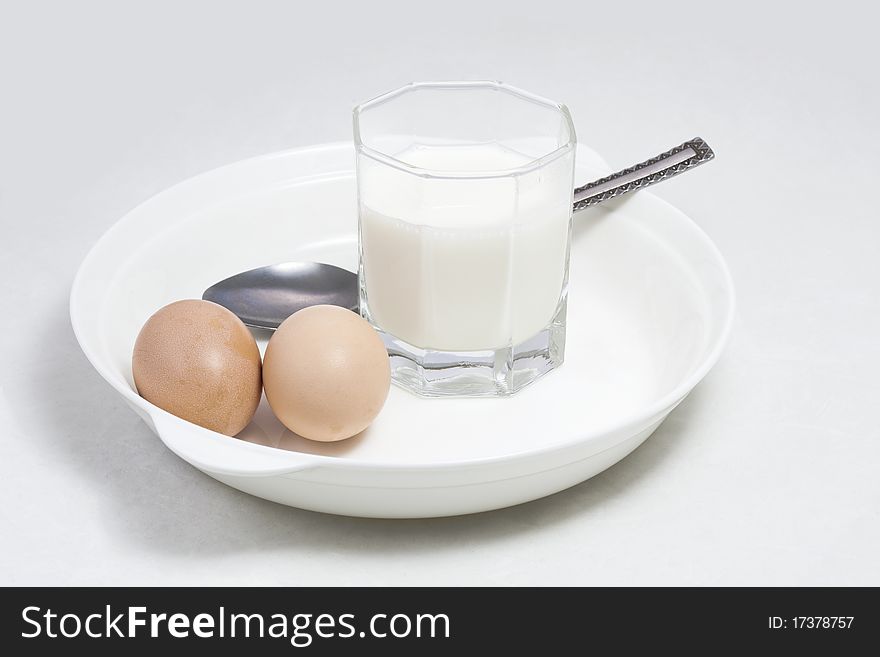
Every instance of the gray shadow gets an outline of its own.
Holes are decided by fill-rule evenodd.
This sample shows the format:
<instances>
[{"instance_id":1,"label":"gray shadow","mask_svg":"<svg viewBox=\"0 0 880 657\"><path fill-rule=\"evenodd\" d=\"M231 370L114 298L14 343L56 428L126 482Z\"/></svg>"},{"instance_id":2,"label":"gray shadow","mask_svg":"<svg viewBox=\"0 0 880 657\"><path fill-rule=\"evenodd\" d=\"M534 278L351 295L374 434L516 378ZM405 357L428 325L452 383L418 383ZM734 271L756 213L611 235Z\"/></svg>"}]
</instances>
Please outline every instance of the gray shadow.
<instances>
[{"instance_id":1,"label":"gray shadow","mask_svg":"<svg viewBox=\"0 0 880 657\"><path fill-rule=\"evenodd\" d=\"M595 227L597 223L602 221L613 220L611 214L617 209L623 208L634 197L631 195L626 195L621 197L612 199L604 202L599 206L590 207L574 213L572 223L572 240L577 241L587 239L590 233Z\"/></svg>"},{"instance_id":2,"label":"gray shadow","mask_svg":"<svg viewBox=\"0 0 880 657\"><path fill-rule=\"evenodd\" d=\"M688 434L676 418L712 394L710 381L701 385L639 449L615 466L581 484L560 493L516 507L474 515L449 518L413 520L374 520L328 515L295 509L249 496L213 480L173 455L93 369L75 343L63 300L59 300L51 317L35 324L43 344L52 345L52 357L35 359L31 376L20 389L21 399L52 393L54 403L41 406L39 420L43 427L40 449L60 451L66 461L103 500L102 519L106 530L148 551L166 553L222 555L286 548L292 550L332 547L335 553L443 553L474 542L495 543L538 526L563 524L616 497L635 494L643 477L660 476L656 468L676 452L676 444ZM95 426L95 432L70 429L79 426ZM23 427L32 420L23 406ZM59 373L57 363L63 363L64 371ZM69 384L58 385L60 376Z\"/></svg>"}]
</instances>

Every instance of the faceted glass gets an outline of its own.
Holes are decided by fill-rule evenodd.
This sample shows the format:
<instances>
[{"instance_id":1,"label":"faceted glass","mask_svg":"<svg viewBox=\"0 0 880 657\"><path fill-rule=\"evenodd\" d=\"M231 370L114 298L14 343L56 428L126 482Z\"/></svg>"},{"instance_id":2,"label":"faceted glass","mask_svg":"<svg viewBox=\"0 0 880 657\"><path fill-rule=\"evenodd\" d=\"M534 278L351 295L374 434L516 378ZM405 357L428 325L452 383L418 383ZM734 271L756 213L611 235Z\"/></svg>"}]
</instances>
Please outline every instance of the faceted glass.
<instances>
[{"instance_id":1,"label":"faceted glass","mask_svg":"<svg viewBox=\"0 0 880 657\"><path fill-rule=\"evenodd\" d=\"M361 313L381 334L390 352L394 381L412 391L427 396L479 396L512 394L563 362L574 162L576 137L568 110L561 105L496 82L414 83L358 106L354 111L359 217L359 272Z\"/></svg>"}]
</instances>

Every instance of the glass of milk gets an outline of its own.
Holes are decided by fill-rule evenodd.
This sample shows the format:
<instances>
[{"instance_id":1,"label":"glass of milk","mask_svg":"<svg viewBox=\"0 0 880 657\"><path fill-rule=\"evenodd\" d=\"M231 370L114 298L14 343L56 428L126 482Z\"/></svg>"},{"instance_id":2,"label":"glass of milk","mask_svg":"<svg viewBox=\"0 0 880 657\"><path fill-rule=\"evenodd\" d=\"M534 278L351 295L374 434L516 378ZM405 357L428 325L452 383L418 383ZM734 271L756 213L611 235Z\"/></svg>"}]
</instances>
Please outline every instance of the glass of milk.
<instances>
[{"instance_id":1,"label":"glass of milk","mask_svg":"<svg viewBox=\"0 0 880 657\"><path fill-rule=\"evenodd\" d=\"M512 394L561 364L564 358L566 306L576 134L567 107L499 82L432 82L407 85L354 108L359 214L359 270L361 314L381 333L391 356L393 380L407 389L424 396L491 396Z\"/></svg>"}]
</instances>

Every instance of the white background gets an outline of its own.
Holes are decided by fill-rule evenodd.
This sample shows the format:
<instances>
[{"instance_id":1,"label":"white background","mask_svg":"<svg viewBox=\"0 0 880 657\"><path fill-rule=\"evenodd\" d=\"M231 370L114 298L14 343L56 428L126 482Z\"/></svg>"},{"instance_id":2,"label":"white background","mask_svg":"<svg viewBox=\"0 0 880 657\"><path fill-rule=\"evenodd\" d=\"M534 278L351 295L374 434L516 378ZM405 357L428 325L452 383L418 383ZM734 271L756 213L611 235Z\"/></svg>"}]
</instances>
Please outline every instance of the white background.
<instances>
[{"instance_id":1,"label":"white background","mask_svg":"<svg viewBox=\"0 0 880 657\"><path fill-rule=\"evenodd\" d=\"M880 584L880 433L876 418L880 400L880 227L875 196L880 158L877 23L868 2L676 2L330 2L2 3L0 21L0 584ZM656 189L697 220L727 256L740 303L731 343L719 364L646 444L614 468L573 489L521 507L469 517L424 521L375 521L326 516L278 506L226 488L171 455L91 368L74 342L66 302L74 272L92 243L127 210L162 189L201 171L264 152L350 137L350 109L355 103L414 79L498 78L570 105L580 137L619 167L699 134L718 154L716 162Z\"/></svg>"}]
</instances>

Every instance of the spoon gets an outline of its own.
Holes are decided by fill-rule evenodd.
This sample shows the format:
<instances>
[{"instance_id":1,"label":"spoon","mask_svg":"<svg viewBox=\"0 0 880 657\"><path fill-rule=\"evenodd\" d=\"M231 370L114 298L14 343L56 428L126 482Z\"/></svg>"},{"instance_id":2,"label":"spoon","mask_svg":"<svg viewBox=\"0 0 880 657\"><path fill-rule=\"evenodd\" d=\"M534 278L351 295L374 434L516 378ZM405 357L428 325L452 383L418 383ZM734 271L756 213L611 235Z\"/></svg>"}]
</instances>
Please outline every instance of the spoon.
<instances>
[{"instance_id":1,"label":"spoon","mask_svg":"<svg viewBox=\"0 0 880 657\"><path fill-rule=\"evenodd\" d=\"M357 312L359 308L358 279L356 274L348 270L328 264L309 262L288 262L253 269L230 277L211 286L203 293L202 298L228 308L248 326L274 330L285 319L295 312L308 306L324 304L341 306Z\"/></svg>"},{"instance_id":2,"label":"spoon","mask_svg":"<svg viewBox=\"0 0 880 657\"><path fill-rule=\"evenodd\" d=\"M356 273L329 264L308 262L289 262L257 268L232 276L213 285L204 292L202 298L228 308L248 326L273 330L290 315L305 307L322 304L337 305L357 312L359 308L358 278ZM579 211L611 199L649 186L683 173L713 159L715 154L702 138L694 138L648 160L576 188L573 193L573 211Z\"/></svg>"}]
</instances>

